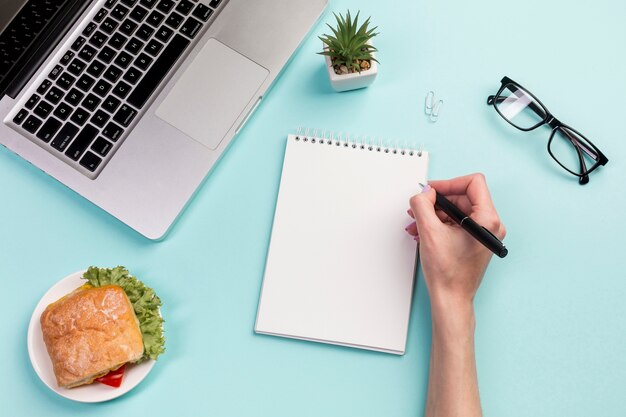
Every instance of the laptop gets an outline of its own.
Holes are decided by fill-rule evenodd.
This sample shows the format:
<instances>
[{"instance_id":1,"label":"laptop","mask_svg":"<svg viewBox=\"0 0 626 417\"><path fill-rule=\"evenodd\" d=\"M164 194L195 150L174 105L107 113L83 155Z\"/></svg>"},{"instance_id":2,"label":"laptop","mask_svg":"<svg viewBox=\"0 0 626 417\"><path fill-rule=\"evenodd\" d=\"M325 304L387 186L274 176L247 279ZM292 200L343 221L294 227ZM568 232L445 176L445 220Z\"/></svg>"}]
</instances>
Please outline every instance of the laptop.
<instances>
[{"instance_id":1,"label":"laptop","mask_svg":"<svg viewBox=\"0 0 626 417\"><path fill-rule=\"evenodd\" d=\"M148 238L157 240L163 238L212 168L261 101L298 46L323 13L328 0L3 0L0 14L0 144L59 181Z\"/></svg>"}]
</instances>

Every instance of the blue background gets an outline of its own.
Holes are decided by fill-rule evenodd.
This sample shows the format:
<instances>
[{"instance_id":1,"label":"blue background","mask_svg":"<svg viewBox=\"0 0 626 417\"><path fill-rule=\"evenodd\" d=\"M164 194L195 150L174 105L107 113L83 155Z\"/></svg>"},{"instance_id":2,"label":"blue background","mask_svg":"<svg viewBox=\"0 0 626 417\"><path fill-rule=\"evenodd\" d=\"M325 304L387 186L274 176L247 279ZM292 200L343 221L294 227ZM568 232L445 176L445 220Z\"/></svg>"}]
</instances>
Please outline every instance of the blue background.
<instances>
[{"instance_id":1,"label":"blue background","mask_svg":"<svg viewBox=\"0 0 626 417\"><path fill-rule=\"evenodd\" d=\"M403 357L253 334L253 327L287 133L302 125L416 141L431 152L430 178L447 178L478 171L484 172L507 230L508 258L493 260L476 300L477 323L476 350L482 403L486 415L529 416L624 416L626 379L626 275L624 268L626 226L623 219L626 142L624 132L626 53L626 3L620 0L507 2L490 0L476 2L396 1L331 1L330 10L360 9L379 26L380 76L369 89L339 94L330 90L317 37L310 36L165 241L150 242L6 150L0 148L0 316L2 320L0 403L8 416L77 415L106 416L148 413L155 415L270 416L412 416L424 414L430 344L430 317L427 293L419 273L406 353ZM41 383L29 363L25 333L33 308L47 289L62 277L91 265L112 266L123 264L157 291L164 301L168 349L146 380L130 393L106 404L84 405L60 398ZM524 134L505 123L485 102L506 74L536 94L557 117L587 135L610 158L607 166L592 174L590 183L583 187L556 165L546 151L547 128ZM445 101L439 122L429 123L423 113L424 96L429 89ZM325 31L320 24L312 35Z\"/></svg>"}]
</instances>

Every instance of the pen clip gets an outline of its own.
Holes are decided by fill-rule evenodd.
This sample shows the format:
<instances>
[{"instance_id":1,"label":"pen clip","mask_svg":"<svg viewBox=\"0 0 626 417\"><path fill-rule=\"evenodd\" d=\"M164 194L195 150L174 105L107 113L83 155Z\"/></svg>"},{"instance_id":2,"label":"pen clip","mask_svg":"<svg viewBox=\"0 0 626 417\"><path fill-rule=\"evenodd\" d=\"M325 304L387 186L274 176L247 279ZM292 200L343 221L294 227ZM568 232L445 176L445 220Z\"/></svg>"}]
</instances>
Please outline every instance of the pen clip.
<instances>
[{"instance_id":1,"label":"pen clip","mask_svg":"<svg viewBox=\"0 0 626 417\"><path fill-rule=\"evenodd\" d=\"M493 233L483 226L481 226L482 228L483 229L488 233L495 239L499 242L502 243Z\"/></svg>"}]
</instances>

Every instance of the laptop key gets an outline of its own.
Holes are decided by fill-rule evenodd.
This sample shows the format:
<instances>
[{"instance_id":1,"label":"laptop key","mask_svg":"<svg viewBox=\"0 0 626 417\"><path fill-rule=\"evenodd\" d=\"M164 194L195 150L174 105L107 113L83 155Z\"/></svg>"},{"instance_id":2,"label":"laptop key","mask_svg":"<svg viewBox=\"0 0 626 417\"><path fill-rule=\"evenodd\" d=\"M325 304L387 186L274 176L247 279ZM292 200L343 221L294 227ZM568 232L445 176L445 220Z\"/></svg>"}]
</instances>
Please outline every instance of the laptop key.
<instances>
[{"instance_id":1,"label":"laptop key","mask_svg":"<svg viewBox=\"0 0 626 417\"><path fill-rule=\"evenodd\" d=\"M56 83L56 85L57 85L65 90L69 89L76 79L75 77L71 75L66 72L64 72L58 79Z\"/></svg>"},{"instance_id":2,"label":"laptop key","mask_svg":"<svg viewBox=\"0 0 626 417\"><path fill-rule=\"evenodd\" d=\"M106 156L112 147L112 143L101 137L98 137L91 147L91 150L102 156Z\"/></svg>"},{"instance_id":3,"label":"laptop key","mask_svg":"<svg viewBox=\"0 0 626 417\"><path fill-rule=\"evenodd\" d=\"M101 30L108 34L111 34L115 29L118 26L118 22L113 19L109 17L107 17L100 26Z\"/></svg>"},{"instance_id":4,"label":"laptop key","mask_svg":"<svg viewBox=\"0 0 626 417\"><path fill-rule=\"evenodd\" d=\"M97 58L107 64L111 62L111 60L115 57L116 53L113 49L108 46L104 46L97 56Z\"/></svg>"},{"instance_id":5,"label":"laptop key","mask_svg":"<svg viewBox=\"0 0 626 417\"><path fill-rule=\"evenodd\" d=\"M105 65L99 61L95 59L90 65L87 69L87 73L95 77L99 77L105 69Z\"/></svg>"},{"instance_id":6,"label":"laptop key","mask_svg":"<svg viewBox=\"0 0 626 417\"><path fill-rule=\"evenodd\" d=\"M111 12L111 16L112 16L120 21L124 19L128 13L129 9L121 5L118 5L113 8Z\"/></svg>"},{"instance_id":7,"label":"laptop key","mask_svg":"<svg viewBox=\"0 0 626 417\"><path fill-rule=\"evenodd\" d=\"M37 106L34 111L34 114L44 119L51 113L54 107L48 103L44 101L41 101Z\"/></svg>"},{"instance_id":8,"label":"laptop key","mask_svg":"<svg viewBox=\"0 0 626 417\"><path fill-rule=\"evenodd\" d=\"M112 82L114 82L118 80L122 73L122 70L112 65L105 71L103 77L106 79Z\"/></svg>"},{"instance_id":9,"label":"laptop key","mask_svg":"<svg viewBox=\"0 0 626 417\"><path fill-rule=\"evenodd\" d=\"M99 127L103 127L110 117L107 113L102 110L97 110L94 114L90 120L90 122Z\"/></svg>"},{"instance_id":10,"label":"laptop key","mask_svg":"<svg viewBox=\"0 0 626 417\"><path fill-rule=\"evenodd\" d=\"M142 74L139 70L134 67L132 67L124 74L123 79L127 81L132 84L136 84Z\"/></svg>"},{"instance_id":11,"label":"laptop key","mask_svg":"<svg viewBox=\"0 0 626 417\"><path fill-rule=\"evenodd\" d=\"M121 101L111 95L109 95L104 101L101 107L105 110L111 113L113 113L117 108L120 105Z\"/></svg>"},{"instance_id":12,"label":"laptop key","mask_svg":"<svg viewBox=\"0 0 626 417\"><path fill-rule=\"evenodd\" d=\"M13 123L20 125L24 120L28 114L28 111L24 109L20 109L20 110L13 119Z\"/></svg>"},{"instance_id":13,"label":"laptop key","mask_svg":"<svg viewBox=\"0 0 626 417\"><path fill-rule=\"evenodd\" d=\"M86 127L81 130L69 147L65 153L68 157L76 161L78 160L83 153L89 146L99 131L93 126L88 124Z\"/></svg>"},{"instance_id":14,"label":"laptop key","mask_svg":"<svg viewBox=\"0 0 626 417\"><path fill-rule=\"evenodd\" d=\"M156 8L164 13L169 13L169 12L174 6L174 2L171 0L160 0Z\"/></svg>"},{"instance_id":15,"label":"laptop key","mask_svg":"<svg viewBox=\"0 0 626 417\"><path fill-rule=\"evenodd\" d=\"M211 0L211 3L210 1L209 6L213 8L217 8L221 2L221 0Z\"/></svg>"},{"instance_id":16,"label":"laptop key","mask_svg":"<svg viewBox=\"0 0 626 417\"><path fill-rule=\"evenodd\" d=\"M34 134L41 125L42 121L38 118L32 115L27 118L22 126L25 130L29 132Z\"/></svg>"},{"instance_id":17,"label":"laptop key","mask_svg":"<svg viewBox=\"0 0 626 417\"><path fill-rule=\"evenodd\" d=\"M119 81L113 90L112 93L117 96L123 99L129 94L131 87L131 86L123 81Z\"/></svg>"},{"instance_id":18,"label":"laptop key","mask_svg":"<svg viewBox=\"0 0 626 417\"><path fill-rule=\"evenodd\" d=\"M77 55L87 62L89 62L94 58L97 53L96 49L89 45L85 45L81 51Z\"/></svg>"},{"instance_id":19,"label":"laptop key","mask_svg":"<svg viewBox=\"0 0 626 417\"><path fill-rule=\"evenodd\" d=\"M175 29L178 28L184 19L184 17L176 12L172 12L167 19L165 23L167 25Z\"/></svg>"},{"instance_id":20,"label":"laptop key","mask_svg":"<svg viewBox=\"0 0 626 417\"><path fill-rule=\"evenodd\" d=\"M188 0L181 0L178 5L177 5L175 10L179 13L186 15L192 10L193 6L194 6L192 2Z\"/></svg>"},{"instance_id":21,"label":"laptop key","mask_svg":"<svg viewBox=\"0 0 626 417\"><path fill-rule=\"evenodd\" d=\"M80 129L71 123L66 123L52 141L51 146L58 151L63 152Z\"/></svg>"},{"instance_id":22,"label":"laptop key","mask_svg":"<svg viewBox=\"0 0 626 417\"><path fill-rule=\"evenodd\" d=\"M113 122L109 122L105 128L103 129L102 134L107 138L114 142L117 141L123 132L123 129L114 123Z\"/></svg>"},{"instance_id":23,"label":"laptop key","mask_svg":"<svg viewBox=\"0 0 626 417\"><path fill-rule=\"evenodd\" d=\"M126 50L132 54L136 55L142 49L145 44L145 43L136 38L132 38L126 45L125 50Z\"/></svg>"},{"instance_id":24,"label":"laptop key","mask_svg":"<svg viewBox=\"0 0 626 417\"><path fill-rule=\"evenodd\" d=\"M97 27L97 24L93 22L90 22L84 29L82 32L82 35L87 38L92 34Z\"/></svg>"},{"instance_id":25,"label":"laptop key","mask_svg":"<svg viewBox=\"0 0 626 417\"><path fill-rule=\"evenodd\" d=\"M78 51L83 45L86 41L86 38L79 36L74 42L71 46L71 49L75 50L73 51Z\"/></svg>"},{"instance_id":26,"label":"laptop key","mask_svg":"<svg viewBox=\"0 0 626 417\"><path fill-rule=\"evenodd\" d=\"M54 104L56 104L60 101L64 94L61 90L54 86L53 86L46 95L45 98L49 101Z\"/></svg>"},{"instance_id":27,"label":"laptop key","mask_svg":"<svg viewBox=\"0 0 626 417\"><path fill-rule=\"evenodd\" d=\"M89 91L89 90L94 83L95 81L93 78L86 74L83 74L79 79L76 84L77 87L82 90L86 92Z\"/></svg>"},{"instance_id":28,"label":"laptop key","mask_svg":"<svg viewBox=\"0 0 626 417\"><path fill-rule=\"evenodd\" d=\"M76 54L73 52L68 50L63 56L60 61L61 64L63 65L67 65L74 56Z\"/></svg>"},{"instance_id":29,"label":"laptop key","mask_svg":"<svg viewBox=\"0 0 626 417\"><path fill-rule=\"evenodd\" d=\"M153 33L154 29L146 24L142 24L139 28L136 34L137 37L142 40L147 41Z\"/></svg>"},{"instance_id":30,"label":"laptop key","mask_svg":"<svg viewBox=\"0 0 626 417\"><path fill-rule=\"evenodd\" d=\"M122 51L117 57L114 62L117 65L125 69L131 62L133 58L131 55L126 52Z\"/></svg>"},{"instance_id":31,"label":"laptop key","mask_svg":"<svg viewBox=\"0 0 626 417\"><path fill-rule=\"evenodd\" d=\"M96 31L91 38L90 37L89 43L99 48L104 44L105 44L108 39L108 36L104 34L104 33L100 31Z\"/></svg>"},{"instance_id":32,"label":"laptop key","mask_svg":"<svg viewBox=\"0 0 626 417\"><path fill-rule=\"evenodd\" d=\"M62 124L60 121L52 117L47 120L39 130L36 135L40 139L45 142L49 142L57 131L58 131Z\"/></svg>"},{"instance_id":33,"label":"laptop key","mask_svg":"<svg viewBox=\"0 0 626 417\"><path fill-rule=\"evenodd\" d=\"M72 115L70 119L72 121L80 126L82 126L87 120L89 116L88 112L81 108L77 108Z\"/></svg>"},{"instance_id":34,"label":"laptop key","mask_svg":"<svg viewBox=\"0 0 626 417\"><path fill-rule=\"evenodd\" d=\"M194 38L201 28L202 27L202 23L192 17L189 17L180 29L180 32L190 37L190 38Z\"/></svg>"},{"instance_id":35,"label":"laptop key","mask_svg":"<svg viewBox=\"0 0 626 417\"><path fill-rule=\"evenodd\" d=\"M140 0L140 4L149 9L150 9L156 4L157 0Z\"/></svg>"},{"instance_id":36,"label":"laptop key","mask_svg":"<svg viewBox=\"0 0 626 417\"><path fill-rule=\"evenodd\" d=\"M66 102L73 106L77 106L80 102L84 96L84 93L81 92L75 88L72 88L67 95L65 99Z\"/></svg>"},{"instance_id":37,"label":"laptop key","mask_svg":"<svg viewBox=\"0 0 626 417\"><path fill-rule=\"evenodd\" d=\"M67 68L68 71L73 74L77 76L82 72L86 65L84 62L77 58L75 58L72 62Z\"/></svg>"},{"instance_id":38,"label":"laptop key","mask_svg":"<svg viewBox=\"0 0 626 417\"><path fill-rule=\"evenodd\" d=\"M60 74L63 70L63 67L59 65L56 65L51 71L48 76L49 79L55 80Z\"/></svg>"},{"instance_id":39,"label":"laptop key","mask_svg":"<svg viewBox=\"0 0 626 417\"><path fill-rule=\"evenodd\" d=\"M127 5L125 6L131 7L135 4L137 0L121 0L121 3Z\"/></svg>"},{"instance_id":40,"label":"laptop key","mask_svg":"<svg viewBox=\"0 0 626 417\"><path fill-rule=\"evenodd\" d=\"M81 166L85 167L88 170L92 172L95 171L102 161L102 159L92 152L88 151L79 162Z\"/></svg>"},{"instance_id":41,"label":"laptop key","mask_svg":"<svg viewBox=\"0 0 626 417\"><path fill-rule=\"evenodd\" d=\"M123 104L112 119L127 128L138 112L128 105Z\"/></svg>"},{"instance_id":42,"label":"laptop key","mask_svg":"<svg viewBox=\"0 0 626 417\"><path fill-rule=\"evenodd\" d=\"M44 94L50 86L52 84L50 80L46 79L47 80L44 80L38 88L37 91L37 93L42 94Z\"/></svg>"},{"instance_id":43,"label":"laptop key","mask_svg":"<svg viewBox=\"0 0 626 417\"><path fill-rule=\"evenodd\" d=\"M119 33L114 33L111 37L108 43L112 48L117 50L121 49L124 44L127 40L127 38Z\"/></svg>"},{"instance_id":44,"label":"laptop key","mask_svg":"<svg viewBox=\"0 0 626 417\"><path fill-rule=\"evenodd\" d=\"M138 24L129 19L126 19L122 24L120 28L120 32L128 36L131 36L135 30L137 28Z\"/></svg>"},{"instance_id":45,"label":"laptop key","mask_svg":"<svg viewBox=\"0 0 626 417\"><path fill-rule=\"evenodd\" d=\"M172 35L173 34L173 30L165 26L162 26L157 32L155 35L155 38L163 42L167 42Z\"/></svg>"},{"instance_id":46,"label":"laptop key","mask_svg":"<svg viewBox=\"0 0 626 417\"><path fill-rule=\"evenodd\" d=\"M141 22L145 17L148 13L149 11L143 7L138 5L133 10L130 15L130 17L138 22Z\"/></svg>"},{"instance_id":47,"label":"laptop key","mask_svg":"<svg viewBox=\"0 0 626 417\"><path fill-rule=\"evenodd\" d=\"M165 48L159 57L145 74L141 81L136 85L134 90L127 99L128 103L138 109L142 108L157 87L186 48L191 42L181 35L176 34Z\"/></svg>"},{"instance_id":48,"label":"laptop key","mask_svg":"<svg viewBox=\"0 0 626 417\"><path fill-rule=\"evenodd\" d=\"M161 43L153 39L148 43L148 44L145 49L146 52L151 55L156 57L163 46Z\"/></svg>"},{"instance_id":49,"label":"laptop key","mask_svg":"<svg viewBox=\"0 0 626 417\"><path fill-rule=\"evenodd\" d=\"M104 6L110 9L117 1L118 0L107 0Z\"/></svg>"},{"instance_id":50,"label":"laptop key","mask_svg":"<svg viewBox=\"0 0 626 417\"><path fill-rule=\"evenodd\" d=\"M90 93L91 94L88 94L84 100L83 100L81 105L87 109L87 110L92 111L99 105L101 100L96 96L94 94Z\"/></svg>"},{"instance_id":51,"label":"laptop key","mask_svg":"<svg viewBox=\"0 0 626 417\"><path fill-rule=\"evenodd\" d=\"M108 13L106 9L102 8L101 8L96 15L95 15L93 20L98 23L100 23Z\"/></svg>"},{"instance_id":52,"label":"laptop key","mask_svg":"<svg viewBox=\"0 0 626 417\"><path fill-rule=\"evenodd\" d=\"M192 14L195 17L201 20L206 22L213 12L213 10L201 3L199 3L194 10Z\"/></svg>"},{"instance_id":53,"label":"laptop key","mask_svg":"<svg viewBox=\"0 0 626 417\"><path fill-rule=\"evenodd\" d=\"M25 106L25 107L29 109L33 109L34 107L40 99L40 96L36 94L33 94L26 103Z\"/></svg>"},{"instance_id":54,"label":"laptop key","mask_svg":"<svg viewBox=\"0 0 626 417\"><path fill-rule=\"evenodd\" d=\"M61 102L54 111L53 114L60 119L64 121L68 118L71 113L73 109L67 104L65 102Z\"/></svg>"},{"instance_id":55,"label":"laptop key","mask_svg":"<svg viewBox=\"0 0 626 417\"><path fill-rule=\"evenodd\" d=\"M93 89L94 92L101 97L104 97L108 93L112 86L111 84L103 80L99 80L96 84Z\"/></svg>"},{"instance_id":56,"label":"laptop key","mask_svg":"<svg viewBox=\"0 0 626 417\"><path fill-rule=\"evenodd\" d=\"M136 59L134 62L134 66L135 64L140 70L144 70L145 71L149 66L152 63L153 59L146 54L145 53L141 53Z\"/></svg>"},{"instance_id":57,"label":"laptop key","mask_svg":"<svg viewBox=\"0 0 626 417\"><path fill-rule=\"evenodd\" d=\"M148 16L146 22L156 27L162 22L165 17L163 14L155 10Z\"/></svg>"}]
</instances>

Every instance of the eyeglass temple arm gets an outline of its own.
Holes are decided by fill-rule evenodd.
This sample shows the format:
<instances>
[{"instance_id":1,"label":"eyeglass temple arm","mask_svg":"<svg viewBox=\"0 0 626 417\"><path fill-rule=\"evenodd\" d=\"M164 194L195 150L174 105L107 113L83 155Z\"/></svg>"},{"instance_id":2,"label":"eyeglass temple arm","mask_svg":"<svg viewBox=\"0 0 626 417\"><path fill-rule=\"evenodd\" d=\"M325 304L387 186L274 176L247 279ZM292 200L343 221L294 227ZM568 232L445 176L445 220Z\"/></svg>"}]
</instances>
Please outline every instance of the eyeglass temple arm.
<instances>
[{"instance_id":1,"label":"eyeglass temple arm","mask_svg":"<svg viewBox=\"0 0 626 417\"><path fill-rule=\"evenodd\" d=\"M579 159L580 167L580 172L583 173L587 171L585 162L582 154L581 149L587 153L586 147L580 143L577 139L568 132L562 129L561 130L567 138L572 144L576 150ZM589 182L589 176L585 174L579 177L579 184L583 185Z\"/></svg>"}]
</instances>

